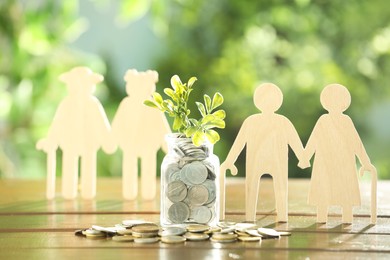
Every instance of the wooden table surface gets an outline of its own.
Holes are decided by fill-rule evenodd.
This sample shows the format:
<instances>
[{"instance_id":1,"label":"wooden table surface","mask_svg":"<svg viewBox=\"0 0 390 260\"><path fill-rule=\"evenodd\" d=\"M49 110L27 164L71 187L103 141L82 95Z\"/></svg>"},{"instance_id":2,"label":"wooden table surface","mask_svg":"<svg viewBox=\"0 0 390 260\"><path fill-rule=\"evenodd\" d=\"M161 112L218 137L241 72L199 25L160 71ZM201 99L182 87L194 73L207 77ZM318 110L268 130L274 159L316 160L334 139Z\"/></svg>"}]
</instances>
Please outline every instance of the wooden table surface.
<instances>
[{"instance_id":1,"label":"wooden table surface","mask_svg":"<svg viewBox=\"0 0 390 260\"><path fill-rule=\"evenodd\" d=\"M87 228L93 225L110 226L128 219L141 219L159 222L159 194L154 201L143 201L139 199L132 201L124 201L121 197L121 179L101 178L98 182L96 199L89 201L79 199L67 201L59 197L60 182L57 182L57 199L50 201L45 200L45 180L0 180L0 259L28 259L138 259L250 259L262 257L266 259L337 259L341 258L354 259L390 259L390 182L382 181L378 183L378 220L376 225L370 225L370 183L361 181L362 206L354 209L354 222L351 226L341 224L340 208L331 208L328 224L316 224L315 208L306 204L309 180L289 179L289 223L275 223L274 199L272 181L268 179L261 180L257 216L257 224L263 226L291 232L291 236L257 242L241 242L222 244L208 241L198 242L187 242L177 245L159 243L151 244L120 243L107 239L93 240L73 235L76 229ZM244 222L245 195L244 190L244 178L227 178L226 221Z\"/></svg>"}]
</instances>

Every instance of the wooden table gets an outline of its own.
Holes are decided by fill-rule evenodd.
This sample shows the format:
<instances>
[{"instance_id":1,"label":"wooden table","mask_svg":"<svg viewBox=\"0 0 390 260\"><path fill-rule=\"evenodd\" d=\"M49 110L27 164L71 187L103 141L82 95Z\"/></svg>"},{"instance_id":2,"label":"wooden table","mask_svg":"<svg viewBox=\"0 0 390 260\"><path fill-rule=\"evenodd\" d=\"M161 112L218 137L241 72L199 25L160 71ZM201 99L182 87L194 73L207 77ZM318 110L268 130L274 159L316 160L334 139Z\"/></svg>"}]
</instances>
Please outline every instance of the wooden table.
<instances>
[{"instance_id":1,"label":"wooden table","mask_svg":"<svg viewBox=\"0 0 390 260\"><path fill-rule=\"evenodd\" d=\"M100 259L119 259L123 258L134 259L249 259L263 257L267 259L278 258L306 259L373 258L390 258L390 182L384 181L378 183L378 221L376 225L371 225L369 215L369 183L361 182L362 206L354 210L354 223L350 225L341 225L340 209L336 207L330 210L329 224L316 224L315 208L307 205L306 201L309 184L308 180L290 179L289 184L289 223L275 223L274 199L271 179L261 180L257 218L257 224L263 226L291 232L291 236L257 242L240 242L225 244L213 243L209 241L199 242L185 242L185 244L173 245L160 243L150 244L120 243L107 239L93 240L73 235L76 229L87 228L94 224L104 226L111 226L126 219L141 219L159 222L159 195L154 201L123 201L121 197L121 181L117 179L98 179L97 199L89 201L78 200L66 201L59 197L52 201L45 200L45 180L0 180L0 258L5 259L21 258L26 259L83 259L87 258ZM240 222L244 220L244 178L227 178L226 220ZM56 191L60 191L60 183L58 182Z\"/></svg>"}]
</instances>

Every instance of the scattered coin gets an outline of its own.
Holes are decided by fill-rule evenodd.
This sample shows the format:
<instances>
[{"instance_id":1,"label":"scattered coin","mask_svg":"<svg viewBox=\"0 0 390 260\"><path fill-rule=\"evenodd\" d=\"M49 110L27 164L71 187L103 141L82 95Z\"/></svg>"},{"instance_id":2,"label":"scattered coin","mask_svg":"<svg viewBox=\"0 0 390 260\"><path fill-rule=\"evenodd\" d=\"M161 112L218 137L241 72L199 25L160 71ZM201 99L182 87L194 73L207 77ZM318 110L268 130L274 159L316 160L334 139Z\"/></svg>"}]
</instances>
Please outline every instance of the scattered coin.
<instances>
[{"instance_id":1,"label":"scattered coin","mask_svg":"<svg viewBox=\"0 0 390 260\"><path fill-rule=\"evenodd\" d=\"M280 236L291 236L291 232L285 231L276 231L278 232Z\"/></svg>"},{"instance_id":2,"label":"scattered coin","mask_svg":"<svg viewBox=\"0 0 390 260\"><path fill-rule=\"evenodd\" d=\"M130 242L134 241L134 237L129 235L124 235L122 236L113 236L112 239L113 241L120 242Z\"/></svg>"},{"instance_id":3,"label":"scattered coin","mask_svg":"<svg viewBox=\"0 0 390 260\"><path fill-rule=\"evenodd\" d=\"M268 228L258 228L257 230L259 234L263 235L261 236L270 237L280 237L279 231L278 233L276 230Z\"/></svg>"},{"instance_id":4,"label":"scattered coin","mask_svg":"<svg viewBox=\"0 0 390 260\"><path fill-rule=\"evenodd\" d=\"M235 229L239 231L244 232L248 229L252 229L256 227L257 227L257 225L253 223L248 223L245 222L241 223L236 223L234 227L235 227Z\"/></svg>"},{"instance_id":5,"label":"scattered coin","mask_svg":"<svg viewBox=\"0 0 390 260\"><path fill-rule=\"evenodd\" d=\"M236 239L238 237L237 234L232 233L224 234L218 233L214 233L212 236L213 239L216 240L227 240Z\"/></svg>"},{"instance_id":6,"label":"scattered coin","mask_svg":"<svg viewBox=\"0 0 390 260\"><path fill-rule=\"evenodd\" d=\"M167 236L174 236L183 235L186 231L186 229L181 227L170 227L166 228L162 231L161 231L157 234L162 237Z\"/></svg>"},{"instance_id":7,"label":"scattered coin","mask_svg":"<svg viewBox=\"0 0 390 260\"><path fill-rule=\"evenodd\" d=\"M186 225L188 226L186 227L189 232L198 233L207 231L211 228L207 225L195 224L188 224L190 225Z\"/></svg>"},{"instance_id":8,"label":"scattered coin","mask_svg":"<svg viewBox=\"0 0 390 260\"><path fill-rule=\"evenodd\" d=\"M148 223L152 223L153 222L142 220L124 220L123 219L122 224L128 228L132 228L131 227L136 225Z\"/></svg>"},{"instance_id":9,"label":"scattered coin","mask_svg":"<svg viewBox=\"0 0 390 260\"><path fill-rule=\"evenodd\" d=\"M106 237L106 233L96 230L92 229L87 229L83 232L82 233L88 238L99 238Z\"/></svg>"},{"instance_id":10,"label":"scattered coin","mask_svg":"<svg viewBox=\"0 0 390 260\"><path fill-rule=\"evenodd\" d=\"M159 238L157 237L152 237L148 238L134 238L134 242L137 243L147 244L150 243L155 243L159 241Z\"/></svg>"},{"instance_id":11,"label":"scattered coin","mask_svg":"<svg viewBox=\"0 0 390 260\"><path fill-rule=\"evenodd\" d=\"M104 227L96 225L92 225L92 229L103 232L110 234L115 234L117 233L117 229L114 227Z\"/></svg>"},{"instance_id":12,"label":"scattered coin","mask_svg":"<svg viewBox=\"0 0 390 260\"><path fill-rule=\"evenodd\" d=\"M209 239L209 235L204 233L196 233L188 232L183 235L187 240L194 241L201 241Z\"/></svg>"},{"instance_id":13,"label":"scattered coin","mask_svg":"<svg viewBox=\"0 0 390 260\"><path fill-rule=\"evenodd\" d=\"M211 243L212 242L219 243L231 243L237 241L237 239L233 239L219 240L214 238L210 238Z\"/></svg>"},{"instance_id":14,"label":"scattered coin","mask_svg":"<svg viewBox=\"0 0 390 260\"><path fill-rule=\"evenodd\" d=\"M163 236L165 237L161 237L161 242L166 243L173 244L177 243L181 243L185 242L186 238L182 236Z\"/></svg>"},{"instance_id":15,"label":"scattered coin","mask_svg":"<svg viewBox=\"0 0 390 260\"><path fill-rule=\"evenodd\" d=\"M80 236L84 237L85 235L83 233L84 230L77 230L74 232L76 236Z\"/></svg>"},{"instance_id":16,"label":"scattered coin","mask_svg":"<svg viewBox=\"0 0 390 260\"><path fill-rule=\"evenodd\" d=\"M131 229L134 234L134 232L141 233L157 233L159 231L159 227L155 224L151 223L144 223L142 224L136 225L131 228L133 229Z\"/></svg>"},{"instance_id":17,"label":"scattered coin","mask_svg":"<svg viewBox=\"0 0 390 260\"><path fill-rule=\"evenodd\" d=\"M133 231L132 234L133 237L142 238L147 238L154 237L158 236L158 232L145 232L147 233L137 232Z\"/></svg>"},{"instance_id":18,"label":"scattered coin","mask_svg":"<svg viewBox=\"0 0 390 260\"><path fill-rule=\"evenodd\" d=\"M244 231L246 232L246 233L252 236L260 237L264 237L257 231L259 230L253 229L248 229Z\"/></svg>"},{"instance_id":19,"label":"scattered coin","mask_svg":"<svg viewBox=\"0 0 390 260\"><path fill-rule=\"evenodd\" d=\"M222 221L220 222L218 222L217 226L222 227L220 228L230 227L234 226L236 223L237 222Z\"/></svg>"},{"instance_id":20,"label":"scattered coin","mask_svg":"<svg viewBox=\"0 0 390 260\"><path fill-rule=\"evenodd\" d=\"M124 235L130 235L132 234L132 230L130 229L118 229L117 232L117 234Z\"/></svg>"},{"instance_id":21,"label":"scattered coin","mask_svg":"<svg viewBox=\"0 0 390 260\"><path fill-rule=\"evenodd\" d=\"M238 240L245 242L255 242L260 241L263 239L260 237L244 236L238 236Z\"/></svg>"}]
</instances>

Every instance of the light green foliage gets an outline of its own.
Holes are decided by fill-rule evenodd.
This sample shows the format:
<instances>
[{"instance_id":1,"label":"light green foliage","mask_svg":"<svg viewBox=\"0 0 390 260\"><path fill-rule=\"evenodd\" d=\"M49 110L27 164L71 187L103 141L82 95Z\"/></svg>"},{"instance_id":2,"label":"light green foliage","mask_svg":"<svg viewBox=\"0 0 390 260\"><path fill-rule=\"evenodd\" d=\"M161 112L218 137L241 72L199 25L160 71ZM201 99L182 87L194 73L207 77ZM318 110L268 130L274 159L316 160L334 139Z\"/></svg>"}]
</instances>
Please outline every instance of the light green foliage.
<instances>
[{"instance_id":1,"label":"light green foliage","mask_svg":"<svg viewBox=\"0 0 390 260\"><path fill-rule=\"evenodd\" d=\"M171 79L171 84L172 88L165 88L164 92L170 99L163 100L162 96L156 92L152 94L153 100L145 100L144 104L151 107L156 108L166 113L171 117L174 118L172 129L175 130L189 138L192 138L193 143L197 146L199 146L207 140L213 144L220 140L220 135L212 128L225 128L225 123L224 119L226 115L225 111L221 109L214 111L223 104L223 97L219 92L215 93L212 99L206 93L204 96L204 103L199 102L195 102L202 117L199 120L189 117L191 112L188 108L188 100L193 88L192 88L197 79L196 77L191 77L188 82L183 84L178 76L174 75Z\"/></svg>"}]
</instances>

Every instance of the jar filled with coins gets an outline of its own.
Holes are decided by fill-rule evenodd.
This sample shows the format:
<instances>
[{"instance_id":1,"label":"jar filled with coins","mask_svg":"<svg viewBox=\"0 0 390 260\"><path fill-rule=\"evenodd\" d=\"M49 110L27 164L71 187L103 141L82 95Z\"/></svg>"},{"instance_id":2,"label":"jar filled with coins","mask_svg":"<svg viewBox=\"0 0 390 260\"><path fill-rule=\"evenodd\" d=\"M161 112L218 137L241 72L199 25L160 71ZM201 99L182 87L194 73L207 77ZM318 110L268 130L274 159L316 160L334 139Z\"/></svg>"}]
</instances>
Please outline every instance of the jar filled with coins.
<instances>
[{"instance_id":1,"label":"jar filled with coins","mask_svg":"<svg viewBox=\"0 0 390 260\"><path fill-rule=\"evenodd\" d=\"M214 225L219 221L219 171L220 163L218 157L213 152L213 145L209 143L205 143L198 147L193 144L191 138L183 138L178 135L173 134L165 136L168 146L168 153L164 158L161 168L161 225L166 226L172 225L194 223Z\"/></svg>"}]
</instances>

